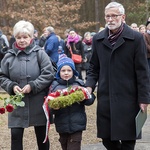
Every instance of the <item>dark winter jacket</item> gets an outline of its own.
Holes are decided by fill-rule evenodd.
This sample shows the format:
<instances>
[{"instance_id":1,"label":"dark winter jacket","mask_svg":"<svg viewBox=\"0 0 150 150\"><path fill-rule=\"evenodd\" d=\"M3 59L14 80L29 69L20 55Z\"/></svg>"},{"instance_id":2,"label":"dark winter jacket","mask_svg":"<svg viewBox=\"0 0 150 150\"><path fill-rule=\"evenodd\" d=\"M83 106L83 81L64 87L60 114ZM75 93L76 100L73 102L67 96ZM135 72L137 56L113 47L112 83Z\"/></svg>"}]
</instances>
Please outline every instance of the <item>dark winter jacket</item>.
<instances>
[{"instance_id":1,"label":"dark winter jacket","mask_svg":"<svg viewBox=\"0 0 150 150\"><path fill-rule=\"evenodd\" d=\"M46 40L46 37L42 36L41 38L40 36L39 42L39 46L43 48L45 44Z\"/></svg>"},{"instance_id":2,"label":"dark winter jacket","mask_svg":"<svg viewBox=\"0 0 150 150\"><path fill-rule=\"evenodd\" d=\"M89 105L93 104L95 98L94 94L92 94L92 98L87 100L85 100L80 103L75 103L71 106L65 107L67 108L62 108L58 110L53 110L54 116L54 122L56 127L56 131L59 133L73 133L77 131L82 131L86 129L86 122L87 122L85 110L85 105ZM84 86L84 85L83 81L79 80L75 80L75 78L73 78L68 81L63 80L61 79L56 81L56 80L52 83L50 91L55 91L59 89L63 89L73 85L77 85Z\"/></svg>"},{"instance_id":3,"label":"dark winter jacket","mask_svg":"<svg viewBox=\"0 0 150 150\"><path fill-rule=\"evenodd\" d=\"M92 52L92 45L88 45L84 42L83 41L84 53L86 60L86 61L87 62L83 63L82 69L83 67L83 70L88 70L89 66L90 62L89 64L91 58Z\"/></svg>"},{"instance_id":4,"label":"dark winter jacket","mask_svg":"<svg viewBox=\"0 0 150 150\"><path fill-rule=\"evenodd\" d=\"M21 51L17 49L13 46L13 49L10 49L3 59L1 64L0 79L1 86L8 94L12 95L14 94L13 89L14 86L17 85L21 88L23 88L26 84L30 84L32 90L29 94L25 94L25 98L24 96L23 100L25 103L25 107L18 107L11 113L9 113L8 124L9 127L12 128L17 127L21 128L25 128L31 126L41 126L46 124L46 118L42 107L44 100L44 98L47 94L48 87L49 87L54 78L53 72L53 68L48 56L47 55L39 46L35 45L35 41L32 44L28 46L25 50Z\"/></svg>"},{"instance_id":5,"label":"dark winter jacket","mask_svg":"<svg viewBox=\"0 0 150 150\"><path fill-rule=\"evenodd\" d=\"M149 68L146 56L146 46L142 34L134 31L128 27L125 23L123 31L116 42L113 48L108 40L108 27L99 33L96 34L93 39L93 47L92 45L93 53L91 58L91 62L87 78L86 86L90 86L94 89L98 80L97 98L98 102L97 105L97 121L98 137L103 138L111 138L111 140L136 140L135 118L139 110L139 104L143 103L147 104L150 103L150 85Z\"/></svg>"}]
</instances>

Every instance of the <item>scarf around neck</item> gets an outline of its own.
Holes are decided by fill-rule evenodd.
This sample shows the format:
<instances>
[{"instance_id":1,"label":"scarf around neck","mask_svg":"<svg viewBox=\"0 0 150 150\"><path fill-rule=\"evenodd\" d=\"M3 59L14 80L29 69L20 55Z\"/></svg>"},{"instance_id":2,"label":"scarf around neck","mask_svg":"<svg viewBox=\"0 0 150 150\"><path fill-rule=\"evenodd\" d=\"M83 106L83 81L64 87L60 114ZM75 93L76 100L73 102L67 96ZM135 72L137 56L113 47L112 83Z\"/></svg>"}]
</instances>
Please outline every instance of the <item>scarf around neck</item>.
<instances>
[{"instance_id":1,"label":"scarf around neck","mask_svg":"<svg viewBox=\"0 0 150 150\"><path fill-rule=\"evenodd\" d=\"M26 48L19 47L16 41L14 44L14 45L16 48L22 51L26 49ZM30 42L30 46L33 42L33 38Z\"/></svg>"},{"instance_id":2,"label":"scarf around neck","mask_svg":"<svg viewBox=\"0 0 150 150\"><path fill-rule=\"evenodd\" d=\"M119 36L122 32L124 28L124 24L122 23L121 25L115 33L111 33L110 29L109 32L109 34L108 39L112 46L114 46L115 45L117 40L119 37Z\"/></svg>"},{"instance_id":3,"label":"scarf around neck","mask_svg":"<svg viewBox=\"0 0 150 150\"><path fill-rule=\"evenodd\" d=\"M92 45L92 37L90 40L84 39L83 40L84 43L89 46Z\"/></svg>"},{"instance_id":4,"label":"scarf around neck","mask_svg":"<svg viewBox=\"0 0 150 150\"><path fill-rule=\"evenodd\" d=\"M75 34L77 35L74 37L73 37L69 35L67 39L67 45L70 46L70 42L77 43L80 39L79 35Z\"/></svg>"}]
</instances>

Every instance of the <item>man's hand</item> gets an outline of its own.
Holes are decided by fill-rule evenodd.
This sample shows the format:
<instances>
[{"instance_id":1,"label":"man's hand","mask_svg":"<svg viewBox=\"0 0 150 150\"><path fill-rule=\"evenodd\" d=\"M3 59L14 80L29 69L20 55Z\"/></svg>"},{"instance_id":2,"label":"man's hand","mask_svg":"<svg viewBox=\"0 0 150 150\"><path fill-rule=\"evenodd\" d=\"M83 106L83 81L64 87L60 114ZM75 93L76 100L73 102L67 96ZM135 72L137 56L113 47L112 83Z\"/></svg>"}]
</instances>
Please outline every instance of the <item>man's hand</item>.
<instances>
[{"instance_id":1,"label":"man's hand","mask_svg":"<svg viewBox=\"0 0 150 150\"><path fill-rule=\"evenodd\" d=\"M91 95L92 91L92 88L90 87L86 87L86 88L89 92Z\"/></svg>"},{"instance_id":2,"label":"man's hand","mask_svg":"<svg viewBox=\"0 0 150 150\"><path fill-rule=\"evenodd\" d=\"M140 107L143 113L144 112L147 110L148 104L141 104L143 103L139 104Z\"/></svg>"}]
</instances>

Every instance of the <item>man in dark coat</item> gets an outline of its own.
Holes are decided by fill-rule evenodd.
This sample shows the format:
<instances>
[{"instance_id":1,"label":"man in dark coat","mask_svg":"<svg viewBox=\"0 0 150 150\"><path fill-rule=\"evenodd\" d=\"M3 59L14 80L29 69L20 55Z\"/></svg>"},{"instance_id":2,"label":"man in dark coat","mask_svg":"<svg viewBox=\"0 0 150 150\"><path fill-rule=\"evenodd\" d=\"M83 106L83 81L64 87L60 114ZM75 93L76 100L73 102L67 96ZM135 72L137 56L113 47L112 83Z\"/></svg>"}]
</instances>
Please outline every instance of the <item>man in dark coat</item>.
<instances>
[{"instance_id":1,"label":"man in dark coat","mask_svg":"<svg viewBox=\"0 0 150 150\"><path fill-rule=\"evenodd\" d=\"M111 2L106 6L105 11L105 18L107 26L104 30L94 36L92 45L93 53L91 59L86 82L87 89L91 92L94 90L96 84L98 81L97 96L97 136L102 139L103 145L109 150L134 150L135 145L137 137L136 132L135 118L137 114L140 109L145 113L147 107L150 102L150 84L149 71L148 64L146 56L146 48L144 40L142 34L134 31L124 23L125 21L125 14L124 7L120 4L116 2Z\"/></svg>"}]
</instances>

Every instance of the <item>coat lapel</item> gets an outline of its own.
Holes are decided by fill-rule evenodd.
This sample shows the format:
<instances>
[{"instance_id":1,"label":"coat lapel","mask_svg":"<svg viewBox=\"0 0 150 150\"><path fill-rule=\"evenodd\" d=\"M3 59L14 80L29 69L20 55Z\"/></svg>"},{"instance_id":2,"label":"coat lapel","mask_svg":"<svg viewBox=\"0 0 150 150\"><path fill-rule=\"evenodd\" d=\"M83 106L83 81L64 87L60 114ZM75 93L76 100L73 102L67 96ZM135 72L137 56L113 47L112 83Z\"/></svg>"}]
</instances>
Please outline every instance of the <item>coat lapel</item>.
<instances>
[{"instance_id":1,"label":"coat lapel","mask_svg":"<svg viewBox=\"0 0 150 150\"><path fill-rule=\"evenodd\" d=\"M112 49L112 47L109 41L108 40L108 28L105 28L104 30L99 33L98 34L96 38L98 40L102 40L102 43L109 48Z\"/></svg>"},{"instance_id":2,"label":"coat lapel","mask_svg":"<svg viewBox=\"0 0 150 150\"><path fill-rule=\"evenodd\" d=\"M123 38L124 37L120 37L117 41L113 48L113 52L115 50L122 45L125 41Z\"/></svg>"}]
</instances>

